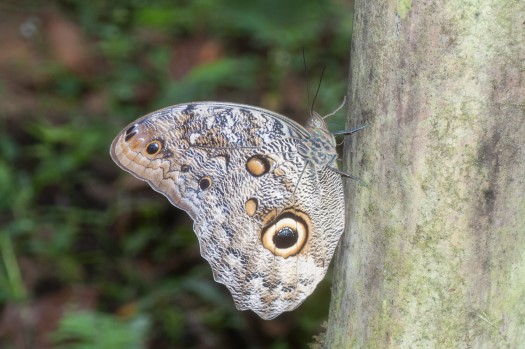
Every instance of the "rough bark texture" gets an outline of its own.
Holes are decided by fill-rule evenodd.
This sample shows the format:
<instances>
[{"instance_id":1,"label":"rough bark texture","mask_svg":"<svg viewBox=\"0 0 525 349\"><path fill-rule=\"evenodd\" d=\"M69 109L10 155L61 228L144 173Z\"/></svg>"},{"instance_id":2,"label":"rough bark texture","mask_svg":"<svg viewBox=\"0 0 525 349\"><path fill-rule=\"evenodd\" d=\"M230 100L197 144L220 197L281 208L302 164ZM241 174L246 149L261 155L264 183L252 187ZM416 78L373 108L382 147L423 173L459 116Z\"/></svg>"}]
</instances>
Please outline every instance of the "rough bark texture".
<instances>
[{"instance_id":1,"label":"rough bark texture","mask_svg":"<svg viewBox=\"0 0 525 349\"><path fill-rule=\"evenodd\" d=\"M367 188L351 181L347 186L347 229L341 241L335 267L331 310L325 346L329 348L525 348L525 0L390 1L376 0L356 0L351 62L349 128L364 124L370 126L346 143L346 170L370 183Z\"/></svg>"}]
</instances>

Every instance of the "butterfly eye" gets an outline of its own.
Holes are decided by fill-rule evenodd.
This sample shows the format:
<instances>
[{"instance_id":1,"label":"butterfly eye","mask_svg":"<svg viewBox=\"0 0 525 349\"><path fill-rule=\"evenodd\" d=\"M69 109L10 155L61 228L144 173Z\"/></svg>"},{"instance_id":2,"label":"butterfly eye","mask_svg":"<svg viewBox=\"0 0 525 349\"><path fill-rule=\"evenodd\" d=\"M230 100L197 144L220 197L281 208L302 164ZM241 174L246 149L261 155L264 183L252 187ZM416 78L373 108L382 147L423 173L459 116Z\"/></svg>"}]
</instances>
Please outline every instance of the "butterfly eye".
<instances>
[{"instance_id":1,"label":"butterfly eye","mask_svg":"<svg viewBox=\"0 0 525 349\"><path fill-rule=\"evenodd\" d=\"M301 251L305 245L308 238L309 230L309 225L305 219L309 221L307 216L303 213L298 211L291 211L282 214L270 224L263 229L261 238L262 240L263 246L275 255L286 258L295 255Z\"/></svg>"},{"instance_id":2,"label":"butterfly eye","mask_svg":"<svg viewBox=\"0 0 525 349\"><path fill-rule=\"evenodd\" d=\"M156 140L151 142L146 146L146 152L150 155L155 155L159 153L162 147L160 141Z\"/></svg>"}]
</instances>

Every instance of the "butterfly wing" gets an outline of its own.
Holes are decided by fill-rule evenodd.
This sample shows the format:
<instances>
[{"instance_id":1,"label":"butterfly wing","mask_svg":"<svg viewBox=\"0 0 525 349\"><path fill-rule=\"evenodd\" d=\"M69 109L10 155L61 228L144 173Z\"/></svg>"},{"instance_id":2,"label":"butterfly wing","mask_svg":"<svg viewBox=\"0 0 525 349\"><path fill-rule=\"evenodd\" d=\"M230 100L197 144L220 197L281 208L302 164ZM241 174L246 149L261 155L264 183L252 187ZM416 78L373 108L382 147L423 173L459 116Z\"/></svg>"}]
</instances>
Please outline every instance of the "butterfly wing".
<instances>
[{"instance_id":1,"label":"butterfly wing","mask_svg":"<svg viewBox=\"0 0 525 349\"><path fill-rule=\"evenodd\" d=\"M151 113L137 120L119 133L112 143L110 153L113 160L124 170L149 183L152 188L166 196L172 204L187 211L193 219L201 207L198 195L200 191L199 179L196 175L214 171L224 171L228 165L230 153L233 149L248 150L272 143L278 139L300 139L306 137L307 133L301 126L290 120L285 124L285 117L267 110L245 105L215 102L204 102L200 103L176 105Z\"/></svg>"},{"instance_id":2,"label":"butterfly wing","mask_svg":"<svg viewBox=\"0 0 525 349\"><path fill-rule=\"evenodd\" d=\"M297 308L324 277L344 226L344 205L341 181L339 176L329 171L318 171L298 156L285 160L287 166L275 162L269 172L259 178L238 178L234 175L224 176L206 199L207 204L195 221L194 229L199 238L202 256L211 264L215 280L226 285L232 294L238 310L251 309L264 319L271 319L283 312ZM219 194L224 190L231 190L232 184L237 191L226 199ZM238 169L243 170L239 163Z\"/></svg>"},{"instance_id":3,"label":"butterfly wing","mask_svg":"<svg viewBox=\"0 0 525 349\"><path fill-rule=\"evenodd\" d=\"M113 143L110 153L119 166L141 179L148 181L153 188L167 196L171 203L187 211L194 220L194 230L198 237L202 256L211 264L215 280L226 285L232 294L238 310L251 309L265 319L271 319L283 312L294 309L309 295L324 276L344 226L344 201L340 176L325 168L314 166L308 158L299 154L298 148L310 135L304 128L283 116L261 109L243 105L207 102L206 103L174 106L151 114L139 120L122 132Z\"/></svg>"}]
</instances>

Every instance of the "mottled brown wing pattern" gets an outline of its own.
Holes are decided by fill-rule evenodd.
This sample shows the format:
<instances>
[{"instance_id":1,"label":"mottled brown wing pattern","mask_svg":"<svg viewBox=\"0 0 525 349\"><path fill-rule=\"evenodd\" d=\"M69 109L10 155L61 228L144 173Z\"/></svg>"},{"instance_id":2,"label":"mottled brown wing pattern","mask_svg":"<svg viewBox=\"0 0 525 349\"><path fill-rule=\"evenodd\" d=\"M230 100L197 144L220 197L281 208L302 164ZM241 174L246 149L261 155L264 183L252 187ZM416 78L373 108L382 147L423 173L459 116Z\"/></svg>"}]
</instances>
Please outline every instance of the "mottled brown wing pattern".
<instances>
[{"instance_id":1,"label":"mottled brown wing pattern","mask_svg":"<svg viewBox=\"0 0 525 349\"><path fill-rule=\"evenodd\" d=\"M344 203L341 177L327 168L336 156L334 139L328 132L323 120L316 113L306 129L285 117L263 109L244 105L213 102L202 102L169 107L150 114L136 121L117 136L111 147L111 156L120 167L147 182L156 190L167 196L172 204L187 211L194 220L194 229L199 241L202 256L211 264L215 280L226 285L232 294L237 308L241 310L251 309L264 319L271 319L283 312L295 309L309 295L324 276L344 226Z\"/></svg>"}]
</instances>

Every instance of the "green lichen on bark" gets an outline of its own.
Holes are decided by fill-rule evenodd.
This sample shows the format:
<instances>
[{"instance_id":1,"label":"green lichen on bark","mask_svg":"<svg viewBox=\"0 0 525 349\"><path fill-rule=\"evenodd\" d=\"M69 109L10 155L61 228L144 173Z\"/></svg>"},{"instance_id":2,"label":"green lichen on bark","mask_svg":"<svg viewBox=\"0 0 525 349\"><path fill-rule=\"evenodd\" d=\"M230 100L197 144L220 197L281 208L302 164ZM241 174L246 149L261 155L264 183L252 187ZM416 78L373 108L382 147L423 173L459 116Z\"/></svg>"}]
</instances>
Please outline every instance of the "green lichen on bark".
<instances>
[{"instance_id":1,"label":"green lichen on bark","mask_svg":"<svg viewBox=\"0 0 525 349\"><path fill-rule=\"evenodd\" d=\"M412 0L398 0L397 3L397 12L401 19L404 19L408 14L412 5Z\"/></svg>"}]
</instances>

